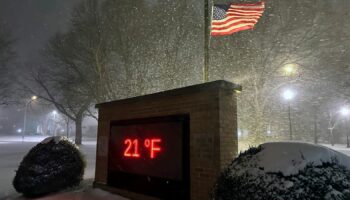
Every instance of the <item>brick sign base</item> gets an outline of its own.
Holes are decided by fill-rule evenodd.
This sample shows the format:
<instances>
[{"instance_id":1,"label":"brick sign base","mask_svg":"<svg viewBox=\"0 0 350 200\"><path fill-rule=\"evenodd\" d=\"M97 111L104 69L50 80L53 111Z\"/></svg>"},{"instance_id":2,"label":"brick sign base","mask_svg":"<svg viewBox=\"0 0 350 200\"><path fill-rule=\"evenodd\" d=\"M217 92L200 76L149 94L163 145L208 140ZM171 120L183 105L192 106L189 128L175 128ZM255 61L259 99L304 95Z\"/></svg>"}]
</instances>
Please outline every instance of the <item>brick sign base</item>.
<instances>
[{"instance_id":1,"label":"brick sign base","mask_svg":"<svg viewBox=\"0 0 350 200\"><path fill-rule=\"evenodd\" d=\"M155 118L165 116L176 116L181 115L188 116L189 127L185 137L189 140L185 147L189 151L184 151L189 162L185 162L184 167L184 172L188 171L189 177L185 178L188 189L188 196L184 199L197 200L203 200L208 199L212 188L219 174L236 155L238 150L237 135L236 91L240 90L240 86L226 81L215 81L207 83L176 89L158 93L137 97L100 104L96 106L99 111L96 168L94 186L120 195L130 199L141 200L172 199L172 197L161 198L111 186L108 183L108 167L110 147L111 123L117 121L137 119Z\"/></svg>"}]
</instances>

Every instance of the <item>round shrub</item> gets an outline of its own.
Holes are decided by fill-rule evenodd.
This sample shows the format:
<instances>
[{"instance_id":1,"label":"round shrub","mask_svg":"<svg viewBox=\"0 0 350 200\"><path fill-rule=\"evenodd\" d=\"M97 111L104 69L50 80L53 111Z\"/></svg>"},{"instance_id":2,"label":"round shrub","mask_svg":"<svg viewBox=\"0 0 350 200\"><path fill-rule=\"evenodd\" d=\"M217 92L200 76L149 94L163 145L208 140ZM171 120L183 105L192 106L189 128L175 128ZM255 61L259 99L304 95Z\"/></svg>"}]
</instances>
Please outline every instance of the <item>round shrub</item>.
<instances>
[{"instance_id":1,"label":"round shrub","mask_svg":"<svg viewBox=\"0 0 350 200\"><path fill-rule=\"evenodd\" d=\"M290 166L300 167L302 165L303 167L295 173L288 174L276 171L272 172L268 171L261 163L263 163L262 159L274 160L266 157L272 157L275 155L270 155L264 152L264 146L260 146L256 148L252 148L245 152L240 154L221 174L216 183L213 190L212 199L217 200L267 200L265 199L274 200L345 200L350 199L350 171L344 166L340 164L336 156L329 160L317 164L313 162L309 162L307 157L303 153L303 149L298 149L300 152L299 159L306 162L301 164L297 159L293 159L293 155L284 155L291 158L288 162ZM289 159L285 159L284 161L276 160L270 165L279 165L279 162L284 162ZM285 153L282 148L279 152L274 152L274 154ZM342 155L343 162L348 164L348 161L344 162L344 156Z\"/></svg>"},{"instance_id":2,"label":"round shrub","mask_svg":"<svg viewBox=\"0 0 350 200\"><path fill-rule=\"evenodd\" d=\"M63 137L50 137L33 147L23 159L19 166L13 181L13 186L19 193L23 193L24 196L31 197L38 197L50 193L59 191L78 185L83 178L85 166L85 160L83 156L76 145L72 143L67 139Z\"/></svg>"}]
</instances>

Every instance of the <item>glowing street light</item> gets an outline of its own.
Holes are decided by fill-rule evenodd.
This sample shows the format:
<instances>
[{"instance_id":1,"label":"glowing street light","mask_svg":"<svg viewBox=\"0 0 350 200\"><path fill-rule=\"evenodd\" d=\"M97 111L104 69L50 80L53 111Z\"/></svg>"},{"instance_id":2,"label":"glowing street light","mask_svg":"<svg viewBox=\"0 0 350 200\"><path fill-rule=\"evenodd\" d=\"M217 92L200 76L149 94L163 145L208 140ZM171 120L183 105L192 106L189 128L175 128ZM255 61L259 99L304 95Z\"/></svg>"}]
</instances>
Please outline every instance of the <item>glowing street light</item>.
<instances>
[{"instance_id":1,"label":"glowing street light","mask_svg":"<svg viewBox=\"0 0 350 200\"><path fill-rule=\"evenodd\" d=\"M343 116L349 116L350 114L350 109L347 107L342 107L340 110L340 114Z\"/></svg>"},{"instance_id":2,"label":"glowing street light","mask_svg":"<svg viewBox=\"0 0 350 200\"><path fill-rule=\"evenodd\" d=\"M56 110L54 110L51 112L53 116L53 119L55 122L56 118L56 117L58 113Z\"/></svg>"},{"instance_id":3,"label":"glowing street light","mask_svg":"<svg viewBox=\"0 0 350 200\"><path fill-rule=\"evenodd\" d=\"M283 66L283 70L286 76L290 76L295 74L297 71L297 65L295 64L287 64Z\"/></svg>"},{"instance_id":4,"label":"glowing street light","mask_svg":"<svg viewBox=\"0 0 350 200\"><path fill-rule=\"evenodd\" d=\"M31 97L32 102L33 101L37 99L38 97L34 95L34 96Z\"/></svg>"},{"instance_id":5,"label":"glowing street light","mask_svg":"<svg viewBox=\"0 0 350 200\"><path fill-rule=\"evenodd\" d=\"M287 89L283 91L282 95L285 100L288 101L288 114L289 124L289 128L290 140L293 140L292 126L291 115L291 103L289 102L295 98L296 94L296 92L290 89Z\"/></svg>"},{"instance_id":6,"label":"glowing street light","mask_svg":"<svg viewBox=\"0 0 350 200\"><path fill-rule=\"evenodd\" d=\"M56 119L56 115L59 113L55 110L53 110L52 113L54 117L54 121Z\"/></svg>"},{"instance_id":7,"label":"glowing street light","mask_svg":"<svg viewBox=\"0 0 350 200\"><path fill-rule=\"evenodd\" d=\"M297 95L296 94L293 90L289 89L286 89L283 93L282 95L285 100L289 101L293 99L295 99L293 98Z\"/></svg>"}]
</instances>

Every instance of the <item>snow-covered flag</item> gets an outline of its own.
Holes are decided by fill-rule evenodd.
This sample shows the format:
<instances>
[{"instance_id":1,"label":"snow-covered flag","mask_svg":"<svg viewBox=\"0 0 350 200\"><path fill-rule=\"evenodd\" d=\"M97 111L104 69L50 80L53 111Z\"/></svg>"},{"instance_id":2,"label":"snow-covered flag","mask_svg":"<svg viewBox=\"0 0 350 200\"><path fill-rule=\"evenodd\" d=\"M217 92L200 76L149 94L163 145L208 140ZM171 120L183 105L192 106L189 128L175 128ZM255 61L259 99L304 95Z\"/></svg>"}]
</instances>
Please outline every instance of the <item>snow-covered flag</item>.
<instances>
[{"instance_id":1,"label":"snow-covered flag","mask_svg":"<svg viewBox=\"0 0 350 200\"><path fill-rule=\"evenodd\" d=\"M254 25L258 22L258 20L262 15L264 11L265 6L264 2L260 2L256 3L245 3L237 4L233 3L229 5L213 5L213 16L211 28L211 36L217 36L228 35L244 30L253 29Z\"/></svg>"}]
</instances>

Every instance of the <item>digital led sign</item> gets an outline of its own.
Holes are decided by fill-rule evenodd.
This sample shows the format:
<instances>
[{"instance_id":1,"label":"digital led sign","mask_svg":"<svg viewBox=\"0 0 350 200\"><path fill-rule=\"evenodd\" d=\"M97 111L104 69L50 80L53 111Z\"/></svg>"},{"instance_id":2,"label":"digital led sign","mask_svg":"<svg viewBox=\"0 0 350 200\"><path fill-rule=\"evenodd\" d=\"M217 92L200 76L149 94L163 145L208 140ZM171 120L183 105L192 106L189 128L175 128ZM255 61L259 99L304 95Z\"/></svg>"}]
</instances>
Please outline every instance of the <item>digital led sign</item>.
<instances>
[{"instance_id":1,"label":"digital led sign","mask_svg":"<svg viewBox=\"0 0 350 200\"><path fill-rule=\"evenodd\" d=\"M132 139L128 138L124 140L125 148L123 156L125 157L129 157L140 158L141 156L139 152L139 139ZM158 144L156 143L161 143L162 141L162 139L158 138L154 138L152 139L146 138L142 144L141 142L141 147L144 143L144 147L147 147L145 148L149 149L149 158L153 159L156 158L156 152L160 152L161 151L161 147L156 145Z\"/></svg>"},{"instance_id":2,"label":"digital led sign","mask_svg":"<svg viewBox=\"0 0 350 200\"><path fill-rule=\"evenodd\" d=\"M188 199L184 196L188 188L189 166L189 150L188 145L189 119L187 115L171 116L119 121L115 121L111 123L111 129L109 145L108 174L108 181L110 185L163 198L168 199L165 197Z\"/></svg>"}]
</instances>

